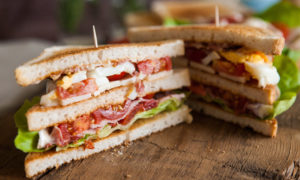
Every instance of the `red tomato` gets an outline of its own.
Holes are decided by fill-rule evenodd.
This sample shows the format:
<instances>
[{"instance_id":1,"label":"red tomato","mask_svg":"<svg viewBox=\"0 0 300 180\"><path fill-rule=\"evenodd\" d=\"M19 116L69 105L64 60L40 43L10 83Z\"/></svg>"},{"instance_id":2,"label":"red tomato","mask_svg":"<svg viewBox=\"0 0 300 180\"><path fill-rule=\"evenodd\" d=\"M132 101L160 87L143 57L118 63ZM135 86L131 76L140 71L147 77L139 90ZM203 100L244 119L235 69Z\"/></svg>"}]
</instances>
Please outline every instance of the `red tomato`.
<instances>
[{"instance_id":1,"label":"red tomato","mask_svg":"<svg viewBox=\"0 0 300 180\"><path fill-rule=\"evenodd\" d=\"M94 142L93 144L92 140L89 139L85 141L84 146L85 148L90 149L94 149Z\"/></svg>"},{"instance_id":2,"label":"red tomato","mask_svg":"<svg viewBox=\"0 0 300 180\"><path fill-rule=\"evenodd\" d=\"M206 95L206 91L202 85L191 85L190 90L194 93L199 95L204 96Z\"/></svg>"},{"instance_id":3,"label":"red tomato","mask_svg":"<svg viewBox=\"0 0 300 180\"><path fill-rule=\"evenodd\" d=\"M90 116L86 114L87 115L83 115L79 117L74 121L73 120L73 125L72 123L74 134L72 135L77 134L78 134L88 129L89 129L90 125Z\"/></svg>"},{"instance_id":4,"label":"red tomato","mask_svg":"<svg viewBox=\"0 0 300 180\"><path fill-rule=\"evenodd\" d=\"M59 86L58 85L56 89L57 93L57 94L60 99L64 99L69 98L86 94L91 93L97 90L98 88L98 87L94 78L90 78L85 80L84 80L80 82L72 84L68 89L65 89Z\"/></svg>"},{"instance_id":5,"label":"red tomato","mask_svg":"<svg viewBox=\"0 0 300 180\"><path fill-rule=\"evenodd\" d=\"M146 99L152 99L155 94L156 93L150 93L152 94L148 94L142 98Z\"/></svg>"},{"instance_id":6,"label":"red tomato","mask_svg":"<svg viewBox=\"0 0 300 180\"><path fill-rule=\"evenodd\" d=\"M278 22L273 22L272 24L279 30L282 32L284 38L287 39L288 35L289 37L290 31L290 30L288 26L282 23Z\"/></svg>"},{"instance_id":7,"label":"red tomato","mask_svg":"<svg viewBox=\"0 0 300 180\"><path fill-rule=\"evenodd\" d=\"M119 74L113 75L106 77L110 80L108 81L113 81L122 79L127 73L126 72L122 72Z\"/></svg>"},{"instance_id":8,"label":"red tomato","mask_svg":"<svg viewBox=\"0 0 300 180\"><path fill-rule=\"evenodd\" d=\"M167 70L171 70L172 68L172 63L171 58L167 56L167 57L160 58L161 65L161 69Z\"/></svg>"},{"instance_id":9,"label":"red tomato","mask_svg":"<svg viewBox=\"0 0 300 180\"><path fill-rule=\"evenodd\" d=\"M155 68L153 65L152 60L146 60L141 62L140 61L137 65L137 69L138 67L139 72L141 72L147 75L152 74L154 72Z\"/></svg>"}]
</instances>

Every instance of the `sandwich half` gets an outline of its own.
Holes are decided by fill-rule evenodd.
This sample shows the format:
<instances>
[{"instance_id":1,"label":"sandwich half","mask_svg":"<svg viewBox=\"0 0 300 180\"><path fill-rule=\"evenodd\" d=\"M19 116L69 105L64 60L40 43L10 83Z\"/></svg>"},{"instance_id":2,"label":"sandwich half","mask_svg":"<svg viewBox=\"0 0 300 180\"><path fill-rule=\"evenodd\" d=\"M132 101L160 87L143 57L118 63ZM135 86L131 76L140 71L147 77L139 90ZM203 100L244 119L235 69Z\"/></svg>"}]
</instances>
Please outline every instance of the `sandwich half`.
<instances>
[{"instance_id":1,"label":"sandwich half","mask_svg":"<svg viewBox=\"0 0 300 180\"><path fill-rule=\"evenodd\" d=\"M192 118L189 113L189 109L184 103L186 96L186 87L191 86L188 69L172 69L171 58L185 54L182 40L173 40L150 43L145 43L114 45L105 45L97 48L87 47L55 47L47 49L37 58L21 66L16 69L16 78L18 83L25 86L36 83L48 77L47 93L30 101L26 101L15 115L15 121L18 128L18 134L15 140L16 147L24 152L29 153L25 160L25 168L26 176L30 178L51 168L59 166L70 161L84 158L90 155L107 149L154 133L183 122L191 122Z\"/></svg>"},{"instance_id":2,"label":"sandwich half","mask_svg":"<svg viewBox=\"0 0 300 180\"><path fill-rule=\"evenodd\" d=\"M243 127L249 127L258 132L271 137L276 136L277 130L277 123L275 116L286 110L292 105L295 100L294 95L291 99L286 98L285 88L279 88L278 84L280 80L280 76L276 68L273 64L274 56L280 54L284 46L284 39L270 31L263 29L240 25L217 26L211 25L195 25L193 26L161 27L148 27L132 28L129 30L128 37L131 42L145 42L154 40L181 39L185 40L185 56L178 59L176 62L181 66L189 67L192 81L191 91L194 92L189 103L195 110L201 111L206 114L226 121L238 124ZM281 100L287 100L285 106ZM281 84L287 78L283 77ZM286 76L286 74L280 74Z\"/></svg>"}]
</instances>

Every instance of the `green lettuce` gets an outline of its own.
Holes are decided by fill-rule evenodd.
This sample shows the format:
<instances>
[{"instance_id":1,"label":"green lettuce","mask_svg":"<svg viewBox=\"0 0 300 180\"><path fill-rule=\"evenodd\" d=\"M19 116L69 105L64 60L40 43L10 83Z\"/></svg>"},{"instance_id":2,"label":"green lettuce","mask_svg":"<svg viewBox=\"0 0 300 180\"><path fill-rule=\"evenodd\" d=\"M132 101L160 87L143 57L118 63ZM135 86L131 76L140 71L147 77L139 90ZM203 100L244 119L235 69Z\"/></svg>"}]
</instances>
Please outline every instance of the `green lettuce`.
<instances>
[{"instance_id":1,"label":"green lettuce","mask_svg":"<svg viewBox=\"0 0 300 180\"><path fill-rule=\"evenodd\" d=\"M77 147L83 145L87 139L103 138L110 135L113 132L117 130L125 130L129 128L133 123L139 119L151 118L160 113L166 111L175 111L184 103L175 98L171 98L162 102L156 107L147 111L141 112L135 115L135 117L131 120L129 124L125 125L121 125L119 124L113 128L109 125L107 125L96 134L90 135L92 134L87 134L82 138L75 142L63 147L56 147L56 151L64 150L68 148ZM30 101L26 100L19 110L15 113L15 122L18 129L18 134L15 140L15 146L19 149L24 152L43 152L48 150L51 148L45 149L37 149L37 145L39 136L38 131L34 131L32 132L28 131L27 120L25 114L28 110L30 108L35 105L39 103L40 99L39 97L35 97Z\"/></svg>"},{"instance_id":2,"label":"green lettuce","mask_svg":"<svg viewBox=\"0 0 300 180\"><path fill-rule=\"evenodd\" d=\"M14 118L16 126L18 129L18 133L14 141L16 148L24 152L41 152L45 150L43 150L37 149L38 137L39 139L38 131L34 131L32 132L28 131L27 120L25 114L32 106L39 103L40 99L39 97L34 97L31 101L27 100L24 103L19 110L15 113Z\"/></svg>"},{"instance_id":3,"label":"green lettuce","mask_svg":"<svg viewBox=\"0 0 300 180\"><path fill-rule=\"evenodd\" d=\"M285 24L289 27L292 28L300 26L300 20L299 22L300 16L300 8L294 5L290 2L286 1L281 1L272 6L268 9L265 11L261 13L256 15L257 17L261 18L266 21L273 22L279 22Z\"/></svg>"},{"instance_id":4,"label":"green lettuce","mask_svg":"<svg viewBox=\"0 0 300 180\"><path fill-rule=\"evenodd\" d=\"M163 24L165 26L174 26L185 25L192 24L188 21L184 20L179 20L169 17L167 18L165 18Z\"/></svg>"},{"instance_id":5,"label":"green lettuce","mask_svg":"<svg viewBox=\"0 0 300 180\"><path fill-rule=\"evenodd\" d=\"M288 49L290 48L285 47L283 51L282 50L282 54L288 57L295 62L297 62L300 58L300 51L296 50Z\"/></svg>"},{"instance_id":6,"label":"green lettuce","mask_svg":"<svg viewBox=\"0 0 300 180\"><path fill-rule=\"evenodd\" d=\"M271 118L273 118L278 115L289 109L294 103L296 99L297 94L300 88L300 73L295 63L292 59L285 55L280 55L282 56L276 56L273 63L277 70L280 76L280 80L278 84L278 88L279 88L281 93L280 97L274 104L273 108L273 112L271 116Z\"/></svg>"}]
</instances>

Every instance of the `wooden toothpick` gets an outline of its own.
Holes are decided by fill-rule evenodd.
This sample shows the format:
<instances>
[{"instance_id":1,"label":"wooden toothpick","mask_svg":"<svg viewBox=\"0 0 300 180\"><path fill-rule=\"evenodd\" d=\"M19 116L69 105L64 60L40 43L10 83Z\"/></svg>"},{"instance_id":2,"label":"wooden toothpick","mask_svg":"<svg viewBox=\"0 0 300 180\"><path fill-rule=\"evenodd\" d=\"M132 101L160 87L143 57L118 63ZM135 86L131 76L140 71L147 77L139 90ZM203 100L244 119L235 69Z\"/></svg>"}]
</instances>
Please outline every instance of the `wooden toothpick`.
<instances>
[{"instance_id":1,"label":"wooden toothpick","mask_svg":"<svg viewBox=\"0 0 300 180\"><path fill-rule=\"evenodd\" d=\"M93 26L93 31L94 45L97 49L98 47L97 36L94 24Z\"/></svg>"},{"instance_id":2,"label":"wooden toothpick","mask_svg":"<svg viewBox=\"0 0 300 180\"><path fill-rule=\"evenodd\" d=\"M218 28L219 24L219 10L218 6L215 6L215 24Z\"/></svg>"}]
</instances>

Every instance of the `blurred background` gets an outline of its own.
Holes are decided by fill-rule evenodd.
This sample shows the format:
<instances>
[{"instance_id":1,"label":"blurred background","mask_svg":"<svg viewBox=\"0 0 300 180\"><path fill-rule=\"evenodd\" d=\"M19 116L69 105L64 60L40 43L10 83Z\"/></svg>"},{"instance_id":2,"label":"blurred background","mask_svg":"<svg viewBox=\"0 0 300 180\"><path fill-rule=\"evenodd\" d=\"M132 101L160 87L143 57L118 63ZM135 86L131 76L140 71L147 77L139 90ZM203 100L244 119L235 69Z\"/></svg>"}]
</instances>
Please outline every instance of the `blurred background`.
<instances>
[{"instance_id":1,"label":"blurred background","mask_svg":"<svg viewBox=\"0 0 300 180\"><path fill-rule=\"evenodd\" d=\"M96 26L99 43L106 43L114 40L123 38L126 31L126 26L163 24L166 18L172 17L173 13L165 12L166 8L159 7L155 9L154 5L159 0L54 0L50 1L46 0L9 0L11 1L0 0L0 41L6 41L20 39L29 39L27 38L41 39L62 44L86 44L91 43L91 35L92 25ZM264 11L280 1L278 0L233 0L221 1L211 0L206 2L217 3L230 7L231 12L235 12L250 16ZM199 18L201 13L192 12L187 16L186 12L182 15L194 19ZM206 11L211 11L210 15L206 14L202 14L202 16L212 16L214 13L213 9L205 8L209 10L199 7L197 11L201 12ZM177 0L176 2L188 3L186 0ZM297 6L298 1L292 0L293 5ZM195 2L204 2L199 0ZM187 21L190 19L183 19Z\"/></svg>"},{"instance_id":2,"label":"blurred background","mask_svg":"<svg viewBox=\"0 0 300 180\"><path fill-rule=\"evenodd\" d=\"M14 69L19 65L39 55L45 48L55 45L82 45L93 44L92 25L95 25L98 37L98 43L101 44L115 42L126 42L126 29L129 27L155 25L174 26L188 24L215 23L215 5L219 7L221 25L236 23L270 29L279 35L286 37L286 47L282 54L288 56L297 63L300 58L300 0L212 0L208 1L202 0L170 0L166 1L152 0L41 0L0 0L0 83L2 84L0 90L0 112L21 103L27 98L41 91L44 85L43 83L35 86L21 87L16 84L14 77Z\"/></svg>"}]
</instances>

